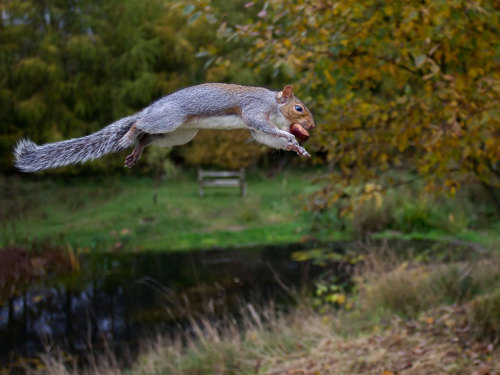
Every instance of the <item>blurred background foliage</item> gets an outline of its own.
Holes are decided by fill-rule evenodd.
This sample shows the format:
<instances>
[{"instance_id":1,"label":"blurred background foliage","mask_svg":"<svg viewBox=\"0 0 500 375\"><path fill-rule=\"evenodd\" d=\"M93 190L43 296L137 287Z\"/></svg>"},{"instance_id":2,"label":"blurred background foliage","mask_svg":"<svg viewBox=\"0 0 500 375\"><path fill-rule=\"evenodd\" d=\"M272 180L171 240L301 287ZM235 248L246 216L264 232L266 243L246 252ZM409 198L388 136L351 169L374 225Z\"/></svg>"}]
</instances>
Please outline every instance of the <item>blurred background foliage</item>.
<instances>
[{"instance_id":1,"label":"blurred background foliage","mask_svg":"<svg viewBox=\"0 0 500 375\"><path fill-rule=\"evenodd\" d=\"M313 136L314 145L328 163L335 166L336 172L327 176L328 183L317 199L319 205L330 206L346 193L349 187L376 180L389 169L405 170L426 179L426 189L432 191L447 191L453 195L462 181L473 181L483 183L500 209L500 202L494 193L494 186L498 187L500 174L500 101L500 5L494 1L403 1L389 2L376 0L352 1L313 0L288 2L270 0L258 14L258 21L240 28L239 35L255 39L248 56L257 72L268 66L295 76L299 92L312 107L320 125ZM394 178L389 185L407 183L407 175L401 174L402 178Z\"/></svg>"},{"instance_id":2,"label":"blurred background foliage","mask_svg":"<svg viewBox=\"0 0 500 375\"><path fill-rule=\"evenodd\" d=\"M0 172L13 172L12 159L12 148L19 138L26 136L38 143L52 142L71 137L78 137L95 131L115 120L135 112L162 96L186 86L207 81L227 81L258 85L262 84L242 60L230 66L221 63L219 55L230 56L242 53L246 43L230 43L217 37L224 32L219 23L229 13L243 22L247 19L246 13L237 10L244 6L242 1L229 2L215 1L212 6L207 2L181 2L160 0L144 1L134 0L97 2L93 1L28 1L8 0L1 3L0 46ZM83 167L60 169L60 173L82 173L95 170L118 171L123 165L123 155L107 157ZM217 136L222 143L224 137Z\"/></svg>"},{"instance_id":3,"label":"blurred background foliage","mask_svg":"<svg viewBox=\"0 0 500 375\"><path fill-rule=\"evenodd\" d=\"M12 148L19 138L27 136L40 144L88 134L117 119L135 112L161 96L188 85L209 81L221 81L280 88L286 83L294 83L297 94L312 108L318 125L308 146L314 153L313 162L327 165L331 172L325 177L326 183L314 201L314 208L330 207L343 198L351 199L352 187L374 182L372 188L356 191L366 197L414 179L424 179L426 190L454 194L461 183L479 182L486 188L499 210L500 142L499 106L500 90L500 7L496 1L419 1L391 2L367 0L361 2L322 0L284 2L276 0L251 2L214 0L190 1L159 0L63 1L32 1L6 0L1 3L0 46L0 172L13 173ZM256 165L269 150L249 143L247 132L216 133L203 131L188 147L174 149L168 156L177 163L217 165L224 168ZM123 152L82 166L59 169L50 173L77 174L92 171L122 171ZM158 167L161 154L157 152L139 166L145 173ZM388 170L404 171L382 178Z\"/></svg>"},{"instance_id":4,"label":"blurred background foliage","mask_svg":"<svg viewBox=\"0 0 500 375\"><path fill-rule=\"evenodd\" d=\"M232 130L227 132L223 132L215 130L204 130L200 131L190 144L182 148L180 152L186 162L190 165L210 166L217 165L224 168L231 169L237 169L241 167L248 167L256 164L259 158L267 151L266 147L254 142L249 132L245 130Z\"/></svg>"}]
</instances>

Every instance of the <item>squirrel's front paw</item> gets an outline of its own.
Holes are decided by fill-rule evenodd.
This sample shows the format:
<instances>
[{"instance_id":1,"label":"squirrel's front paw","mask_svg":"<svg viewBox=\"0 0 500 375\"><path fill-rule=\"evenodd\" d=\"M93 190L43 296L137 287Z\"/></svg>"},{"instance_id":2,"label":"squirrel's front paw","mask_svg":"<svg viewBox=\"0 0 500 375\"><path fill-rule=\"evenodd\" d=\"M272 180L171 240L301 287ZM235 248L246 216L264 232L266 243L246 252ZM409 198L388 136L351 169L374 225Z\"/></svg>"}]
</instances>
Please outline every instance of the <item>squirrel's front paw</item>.
<instances>
[{"instance_id":1,"label":"squirrel's front paw","mask_svg":"<svg viewBox=\"0 0 500 375\"><path fill-rule=\"evenodd\" d=\"M302 147L296 142L294 143L289 143L287 149L287 150L296 152L299 156L306 157L310 157L310 154Z\"/></svg>"},{"instance_id":2,"label":"squirrel's front paw","mask_svg":"<svg viewBox=\"0 0 500 375\"><path fill-rule=\"evenodd\" d=\"M308 158L312 156L302 147L300 146L295 150L294 150L298 155L304 157L308 157Z\"/></svg>"}]
</instances>

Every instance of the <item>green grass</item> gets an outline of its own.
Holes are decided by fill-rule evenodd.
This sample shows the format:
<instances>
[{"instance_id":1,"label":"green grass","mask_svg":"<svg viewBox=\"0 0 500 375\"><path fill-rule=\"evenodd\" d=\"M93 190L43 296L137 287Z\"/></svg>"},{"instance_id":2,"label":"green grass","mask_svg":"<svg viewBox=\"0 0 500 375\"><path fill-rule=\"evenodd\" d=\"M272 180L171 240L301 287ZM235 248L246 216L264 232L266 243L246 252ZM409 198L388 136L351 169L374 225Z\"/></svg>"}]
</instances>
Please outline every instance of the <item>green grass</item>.
<instances>
[{"instance_id":1,"label":"green grass","mask_svg":"<svg viewBox=\"0 0 500 375\"><path fill-rule=\"evenodd\" d=\"M500 225L498 217L483 190L474 185L466 186L454 197L424 194L421 186L415 185L389 191L383 198L381 206L377 207L372 201L356 207L351 215L340 218L336 211L345 203L315 213L304 211L311 194L321 186L310 184L314 177L324 172L307 169L282 172L273 178L268 178L258 171L248 174L248 196L241 199L237 188L207 189L205 198L199 198L195 171L184 171L157 184L150 177L124 176L103 176L54 178L47 176L22 176L0 177L0 246L41 242L57 245L68 244L74 248L96 250L157 250L161 251L293 243L312 238L322 241L333 241L366 238L397 238L409 240L421 239L450 242L457 241L475 243L490 247L500 242Z\"/></svg>"},{"instance_id":2,"label":"green grass","mask_svg":"<svg viewBox=\"0 0 500 375\"><path fill-rule=\"evenodd\" d=\"M30 243L36 241L48 241L55 244L69 244L74 247L104 250L112 248L159 250L172 250L299 242L309 232L309 215L304 209L306 196L319 188L310 184L313 172L283 173L273 178L268 178L257 172L248 177L248 195L244 198L240 197L238 189L224 188L207 189L205 198L199 198L195 172L187 173L162 181L155 187L152 178L120 176L94 178L78 177L56 180L45 177L17 177L3 178L2 218L5 224L0 239L2 245Z\"/></svg>"}]
</instances>

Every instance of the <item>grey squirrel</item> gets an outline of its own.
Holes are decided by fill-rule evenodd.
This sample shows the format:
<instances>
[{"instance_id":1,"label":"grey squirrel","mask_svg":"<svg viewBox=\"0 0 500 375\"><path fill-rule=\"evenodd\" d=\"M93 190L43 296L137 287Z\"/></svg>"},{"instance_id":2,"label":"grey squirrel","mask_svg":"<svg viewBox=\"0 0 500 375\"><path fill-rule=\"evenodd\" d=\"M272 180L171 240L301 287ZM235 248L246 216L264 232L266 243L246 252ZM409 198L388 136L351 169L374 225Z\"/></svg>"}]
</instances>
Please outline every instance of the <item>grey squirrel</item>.
<instances>
[{"instance_id":1,"label":"grey squirrel","mask_svg":"<svg viewBox=\"0 0 500 375\"><path fill-rule=\"evenodd\" d=\"M218 83L207 83L182 89L160 99L135 114L119 120L92 134L82 137L38 146L28 139L21 139L16 146L14 152L16 158L15 165L23 172L34 172L90 160L137 145L132 153L126 157L125 166L130 168L138 161L144 148L149 145L173 146L187 143L195 136L199 129L249 129L255 140L270 147L294 151L301 156L309 156L308 152L300 146L294 134L300 139L307 138L308 134L304 129L314 128L314 120L312 114L302 102L293 95L292 87L288 85L281 91L277 92L264 88Z\"/></svg>"}]
</instances>

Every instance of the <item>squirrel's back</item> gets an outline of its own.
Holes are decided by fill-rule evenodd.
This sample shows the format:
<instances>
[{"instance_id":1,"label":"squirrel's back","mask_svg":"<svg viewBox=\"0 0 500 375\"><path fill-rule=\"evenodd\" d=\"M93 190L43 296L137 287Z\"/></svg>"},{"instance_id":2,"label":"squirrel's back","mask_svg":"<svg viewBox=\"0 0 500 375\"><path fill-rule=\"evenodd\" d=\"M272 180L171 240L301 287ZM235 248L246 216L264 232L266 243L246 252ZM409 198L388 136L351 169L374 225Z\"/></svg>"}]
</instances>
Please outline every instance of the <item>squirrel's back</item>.
<instances>
[{"instance_id":1,"label":"squirrel's back","mask_svg":"<svg viewBox=\"0 0 500 375\"><path fill-rule=\"evenodd\" d=\"M275 103L276 92L261 87L245 86L235 84L217 83L206 83L198 85L187 87L165 96L140 112L148 113L172 104L181 109L187 114L191 115L206 116L220 114L232 109L235 111L256 102L256 101L261 105L266 103L270 106Z\"/></svg>"}]
</instances>

